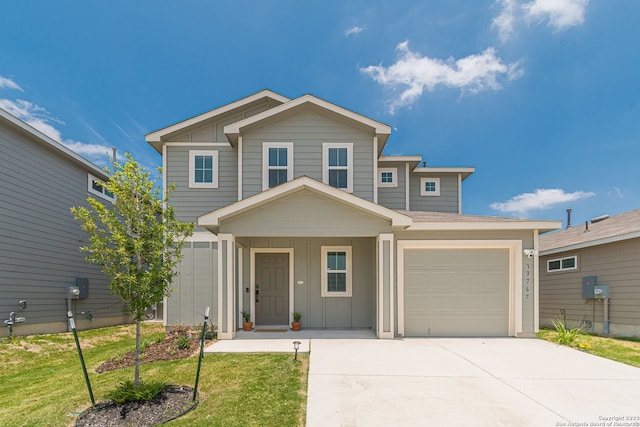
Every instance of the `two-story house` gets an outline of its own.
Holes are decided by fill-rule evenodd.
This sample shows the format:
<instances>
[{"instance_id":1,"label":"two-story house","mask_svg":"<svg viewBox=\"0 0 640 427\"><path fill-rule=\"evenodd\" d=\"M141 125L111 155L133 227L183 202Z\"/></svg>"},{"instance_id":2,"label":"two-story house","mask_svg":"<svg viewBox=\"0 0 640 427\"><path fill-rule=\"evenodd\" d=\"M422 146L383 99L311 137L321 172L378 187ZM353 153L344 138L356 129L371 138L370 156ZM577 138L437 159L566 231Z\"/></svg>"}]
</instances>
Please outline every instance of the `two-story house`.
<instances>
[{"instance_id":1,"label":"two-story house","mask_svg":"<svg viewBox=\"0 0 640 427\"><path fill-rule=\"evenodd\" d=\"M100 184L110 176L102 169L3 109L0 111L0 336L64 332L68 329L67 311L74 313L78 330L121 324L129 321L128 316L123 316L123 302L110 290L108 279L97 266L86 261L79 247L88 244L88 237L70 212L72 206L85 205L88 195L110 205L114 198Z\"/></svg>"},{"instance_id":2,"label":"two-story house","mask_svg":"<svg viewBox=\"0 0 640 427\"><path fill-rule=\"evenodd\" d=\"M242 324L241 311L248 311L257 328L289 324L294 311L302 313L304 328L370 328L382 339L397 336L531 336L538 329L537 258L524 249L537 249L538 233L561 227L559 222L461 215L462 184L475 170L470 167L426 167L419 156L389 156L381 154L392 131L389 126L311 95L290 99L268 90L263 91L146 135L146 140L163 156L164 186L176 185L170 201L182 221L197 221L198 229L187 245L172 295L165 304L165 323L199 324L205 306L211 306L221 339L231 339Z\"/></svg>"}]
</instances>

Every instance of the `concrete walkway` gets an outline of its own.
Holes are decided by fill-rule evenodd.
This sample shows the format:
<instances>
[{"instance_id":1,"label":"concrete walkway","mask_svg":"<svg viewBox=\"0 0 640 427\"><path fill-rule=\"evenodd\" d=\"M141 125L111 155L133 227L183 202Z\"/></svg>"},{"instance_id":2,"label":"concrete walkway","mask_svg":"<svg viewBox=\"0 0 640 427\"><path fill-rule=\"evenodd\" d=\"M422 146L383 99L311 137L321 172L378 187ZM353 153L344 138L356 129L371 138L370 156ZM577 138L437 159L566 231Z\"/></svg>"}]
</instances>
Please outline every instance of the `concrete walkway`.
<instances>
[{"instance_id":1,"label":"concrete walkway","mask_svg":"<svg viewBox=\"0 0 640 427\"><path fill-rule=\"evenodd\" d=\"M246 333L234 340L220 341L208 347L207 352L293 352L293 340L301 341L300 352L311 351L308 391L307 427L348 426L519 426L545 427L572 426L640 426L640 369L540 340L523 338L417 339L378 340L368 331L302 331L275 333Z\"/></svg>"}]
</instances>

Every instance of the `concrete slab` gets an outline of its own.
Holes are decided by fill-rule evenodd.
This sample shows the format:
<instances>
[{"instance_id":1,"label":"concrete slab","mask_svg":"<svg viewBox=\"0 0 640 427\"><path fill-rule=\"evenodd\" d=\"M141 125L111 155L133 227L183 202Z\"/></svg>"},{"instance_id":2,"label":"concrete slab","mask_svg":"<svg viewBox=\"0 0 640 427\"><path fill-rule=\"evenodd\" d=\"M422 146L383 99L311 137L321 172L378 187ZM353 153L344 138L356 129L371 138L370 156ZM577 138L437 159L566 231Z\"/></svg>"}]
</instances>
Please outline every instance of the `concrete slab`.
<instances>
[{"instance_id":1,"label":"concrete slab","mask_svg":"<svg viewBox=\"0 0 640 427\"><path fill-rule=\"evenodd\" d=\"M268 352L277 353L281 352L288 353L294 353L293 341L300 341L299 353L309 352L310 344L310 339L297 338L295 339L270 339L232 340L222 340L214 343L205 348L205 353L257 353Z\"/></svg>"},{"instance_id":2,"label":"concrete slab","mask_svg":"<svg viewBox=\"0 0 640 427\"><path fill-rule=\"evenodd\" d=\"M617 425L640 425L640 369L636 368L536 339L487 339L312 340L308 391L307 426L372 426L445 425L468 426L522 426Z\"/></svg>"}]
</instances>

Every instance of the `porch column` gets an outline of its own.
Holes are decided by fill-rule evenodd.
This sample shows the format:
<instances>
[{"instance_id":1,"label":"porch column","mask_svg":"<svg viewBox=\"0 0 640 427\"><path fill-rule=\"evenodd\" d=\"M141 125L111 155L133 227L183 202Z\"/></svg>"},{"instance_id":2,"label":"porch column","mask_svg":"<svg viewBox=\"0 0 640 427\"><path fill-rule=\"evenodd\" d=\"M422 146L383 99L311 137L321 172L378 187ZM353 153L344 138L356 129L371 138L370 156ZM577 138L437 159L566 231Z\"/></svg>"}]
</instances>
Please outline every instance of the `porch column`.
<instances>
[{"instance_id":1,"label":"porch column","mask_svg":"<svg viewBox=\"0 0 640 427\"><path fill-rule=\"evenodd\" d=\"M235 237L231 234L221 234L218 235L218 334L218 339L231 339L235 338L236 331L235 318L235 306L234 302L236 297L235 292Z\"/></svg>"},{"instance_id":2,"label":"porch column","mask_svg":"<svg viewBox=\"0 0 640 427\"><path fill-rule=\"evenodd\" d=\"M394 314L395 310L394 293L394 251L393 247L394 235L390 233L380 233L377 238L377 275L376 298L377 303L376 324L376 334L378 338L394 339Z\"/></svg>"}]
</instances>

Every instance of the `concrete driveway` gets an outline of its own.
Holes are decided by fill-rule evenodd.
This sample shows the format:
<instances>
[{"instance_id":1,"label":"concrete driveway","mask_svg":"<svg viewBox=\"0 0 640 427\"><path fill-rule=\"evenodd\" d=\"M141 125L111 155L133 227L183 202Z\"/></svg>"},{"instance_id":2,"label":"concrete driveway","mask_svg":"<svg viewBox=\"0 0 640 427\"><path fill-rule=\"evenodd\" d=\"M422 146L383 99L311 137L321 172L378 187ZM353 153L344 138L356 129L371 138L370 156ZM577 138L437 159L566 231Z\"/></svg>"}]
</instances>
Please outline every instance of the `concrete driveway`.
<instances>
[{"instance_id":1,"label":"concrete driveway","mask_svg":"<svg viewBox=\"0 0 640 427\"><path fill-rule=\"evenodd\" d=\"M309 376L307 427L346 426L640 426L640 369L632 367L551 343L534 339L499 338L493 339L430 339L393 340L315 339L311 341L311 356Z\"/></svg>"}]
</instances>

